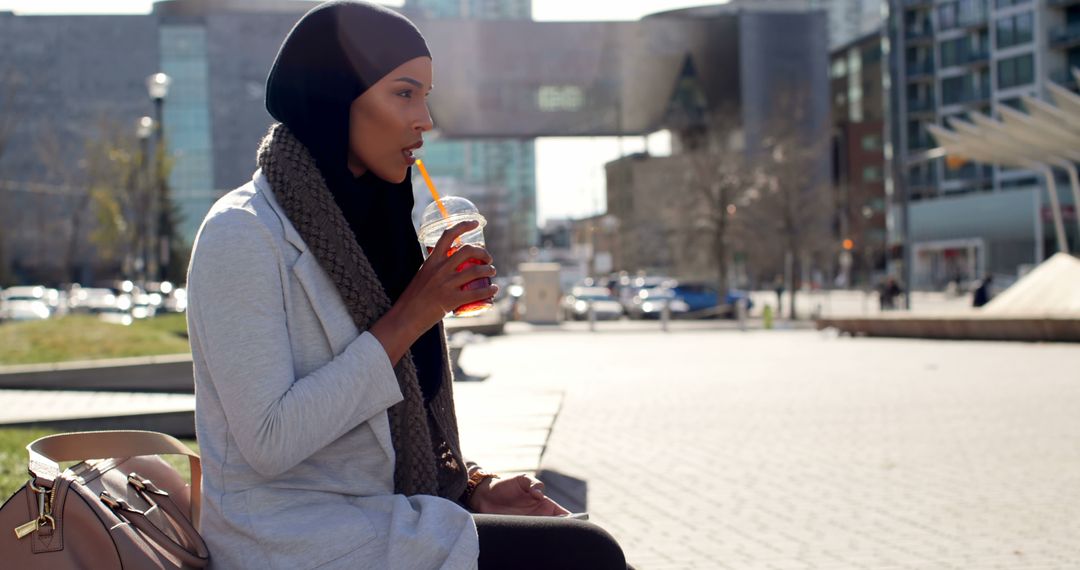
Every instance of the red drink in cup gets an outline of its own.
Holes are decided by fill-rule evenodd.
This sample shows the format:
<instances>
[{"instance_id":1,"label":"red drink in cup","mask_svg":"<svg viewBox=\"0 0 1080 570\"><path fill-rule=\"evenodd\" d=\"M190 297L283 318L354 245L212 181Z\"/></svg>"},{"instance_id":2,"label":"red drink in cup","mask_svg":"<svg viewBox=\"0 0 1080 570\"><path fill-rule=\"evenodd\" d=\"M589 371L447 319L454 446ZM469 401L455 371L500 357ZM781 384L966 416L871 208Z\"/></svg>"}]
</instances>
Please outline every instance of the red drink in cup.
<instances>
[{"instance_id":1,"label":"red drink in cup","mask_svg":"<svg viewBox=\"0 0 1080 570\"><path fill-rule=\"evenodd\" d=\"M468 221L478 221L479 225L476 229L461 235L450 248L447 255L451 256L463 245L473 245L484 248L483 228L487 222L469 200L460 197L446 196L441 199L443 209L438 208L438 202L433 202L425 208L419 233L419 239L425 251L425 257L431 253L435 245L446 230L460 223ZM453 311L454 315L460 317L477 315L493 307L493 299L490 298L460 306ZM492 284L490 278L485 277L470 281L462 286L462 290L484 289ZM481 265L481 260L469 259L455 268L459 272L473 265Z\"/></svg>"}]
</instances>

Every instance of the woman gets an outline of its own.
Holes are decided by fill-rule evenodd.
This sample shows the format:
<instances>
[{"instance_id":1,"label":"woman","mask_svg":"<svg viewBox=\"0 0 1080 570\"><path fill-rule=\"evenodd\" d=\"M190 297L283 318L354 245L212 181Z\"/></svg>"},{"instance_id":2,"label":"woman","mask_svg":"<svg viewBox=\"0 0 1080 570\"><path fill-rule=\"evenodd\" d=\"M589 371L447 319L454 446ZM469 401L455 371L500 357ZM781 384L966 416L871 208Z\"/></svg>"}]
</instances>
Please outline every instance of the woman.
<instances>
[{"instance_id":1,"label":"woman","mask_svg":"<svg viewBox=\"0 0 1080 570\"><path fill-rule=\"evenodd\" d=\"M447 231L427 261L423 261L410 218L412 153L432 126L425 99L432 85L431 57L424 39L412 24L394 12L363 2L333 2L316 7L298 22L280 49L267 81L267 109L277 121L261 144L254 180L217 201L202 224L189 267L189 326L197 391L196 421L204 468L201 528L218 568L471 568L475 567L626 568L619 547L604 531L588 523L560 517L568 512L543 494L543 483L527 477L498 478L463 460L459 446L442 317L456 306L494 296L497 287L462 291L462 284L496 274L488 252L468 245L447 257L453 238L476 227L465 223ZM458 273L455 269L469 258L483 262Z\"/></svg>"}]
</instances>

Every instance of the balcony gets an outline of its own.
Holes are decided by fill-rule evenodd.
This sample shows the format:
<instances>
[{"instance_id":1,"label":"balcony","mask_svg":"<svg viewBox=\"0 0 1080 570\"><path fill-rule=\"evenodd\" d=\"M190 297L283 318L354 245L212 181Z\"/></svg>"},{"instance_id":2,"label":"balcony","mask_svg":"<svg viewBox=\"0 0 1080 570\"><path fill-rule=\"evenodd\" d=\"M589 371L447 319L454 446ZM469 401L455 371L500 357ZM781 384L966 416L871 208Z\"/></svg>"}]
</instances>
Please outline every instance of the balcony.
<instances>
[{"instance_id":1,"label":"balcony","mask_svg":"<svg viewBox=\"0 0 1080 570\"><path fill-rule=\"evenodd\" d=\"M989 65L990 59L989 51L983 50L976 52L970 52L957 54L955 58L951 58L947 61L942 62L943 68L963 66L969 66L973 67L985 65Z\"/></svg>"},{"instance_id":2,"label":"balcony","mask_svg":"<svg viewBox=\"0 0 1080 570\"><path fill-rule=\"evenodd\" d=\"M932 79L935 69L932 61L922 61L924 62L908 63L906 67L907 76L908 80L925 79Z\"/></svg>"},{"instance_id":3,"label":"balcony","mask_svg":"<svg viewBox=\"0 0 1080 570\"><path fill-rule=\"evenodd\" d=\"M984 11L979 11L979 12L962 16L957 19L957 27L964 28L970 28L988 26L988 13Z\"/></svg>"},{"instance_id":4,"label":"balcony","mask_svg":"<svg viewBox=\"0 0 1080 570\"><path fill-rule=\"evenodd\" d=\"M1076 79L1070 71L1063 70L1057 72L1051 73L1050 77L1051 81L1068 89L1074 92L1080 93L1080 86L1078 86Z\"/></svg>"},{"instance_id":5,"label":"balcony","mask_svg":"<svg viewBox=\"0 0 1080 570\"><path fill-rule=\"evenodd\" d=\"M907 103L907 112L912 115L917 114L934 114L936 106L932 100L909 100Z\"/></svg>"},{"instance_id":6,"label":"balcony","mask_svg":"<svg viewBox=\"0 0 1080 570\"><path fill-rule=\"evenodd\" d=\"M1053 48L1065 49L1080 45L1080 23L1074 23L1070 25L1050 30L1049 35L1049 45Z\"/></svg>"},{"instance_id":7,"label":"balcony","mask_svg":"<svg viewBox=\"0 0 1080 570\"><path fill-rule=\"evenodd\" d=\"M984 51L970 52L961 57L961 64L964 65L974 66L981 65L989 65L990 57L989 51L983 50Z\"/></svg>"},{"instance_id":8,"label":"balcony","mask_svg":"<svg viewBox=\"0 0 1080 570\"><path fill-rule=\"evenodd\" d=\"M909 137L907 146L909 153L912 153L931 149L937 146L936 143L930 135L926 133L922 133L919 137Z\"/></svg>"},{"instance_id":9,"label":"balcony","mask_svg":"<svg viewBox=\"0 0 1080 570\"><path fill-rule=\"evenodd\" d=\"M905 40L910 43L921 42L928 42L933 40L934 34L928 23L924 27L918 28L910 28L905 31Z\"/></svg>"},{"instance_id":10,"label":"balcony","mask_svg":"<svg viewBox=\"0 0 1080 570\"><path fill-rule=\"evenodd\" d=\"M919 172L910 172L907 182L910 189L921 189L932 188L937 185L937 178L934 173L925 171Z\"/></svg>"},{"instance_id":11,"label":"balcony","mask_svg":"<svg viewBox=\"0 0 1080 570\"><path fill-rule=\"evenodd\" d=\"M950 93L943 94L943 105L962 105L983 104L989 102L991 89L988 84L978 88L968 87L958 92Z\"/></svg>"}]
</instances>

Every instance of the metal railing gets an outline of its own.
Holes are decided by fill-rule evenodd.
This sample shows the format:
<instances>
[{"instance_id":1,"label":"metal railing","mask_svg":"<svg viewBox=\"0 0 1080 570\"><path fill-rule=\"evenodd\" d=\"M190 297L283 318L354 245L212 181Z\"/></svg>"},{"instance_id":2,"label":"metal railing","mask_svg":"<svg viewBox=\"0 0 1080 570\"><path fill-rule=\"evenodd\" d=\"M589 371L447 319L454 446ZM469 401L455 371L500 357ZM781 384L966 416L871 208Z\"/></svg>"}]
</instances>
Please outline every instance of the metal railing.
<instances>
[{"instance_id":1,"label":"metal railing","mask_svg":"<svg viewBox=\"0 0 1080 570\"><path fill-rule=\"evenodd\" d=\"M927 28L910 28L905 30L905 39L909 41L925 40L929 40L933 39L934 33L932 29L931 30L927 24Z\"/></svg>"},{"instance_id":2,"label":"metal railing","mask_svg":"<svg viewBox=\"0 0 1080 570\"><path fill-rule=\"evenodd\" d=\"M1070 45L1080 43L1080 23L1074 23L1067 26L1052 29L1049 34L1049 42L1052 47L1066 47Z\"/></svg>"},{"instance_id":3,"label":"metal railing","mask_svg":"<svg viewBox=\"0 0 1080 570\"><path fill-rule=\"evenodd\" d=\"M951 97L944 95L943 105L969 104L970 103L988 101L990 98L990 89L989 85L985 85L980 88L976 88L968 87Z\"/></svg>"},{"instance_id":4,"label":"metal railing","mask_svg":"<svg viewBox=\"0 0 1080 570\"><path fill-rule=\"evenodd\" d=\"M910 113L918 113L933 112L936 106L933 100L909 100L907 103L907 111Z\"/></svg>"},{"instance_id":5,"label":"metal railing","mask_svg":"<svg viewBox=\"0 0 1080 570\"><path fill-rule=\"evenodd\" d=\"M911 64L908 64L906 68L908 77L910 78L934 74L935 69L932 61L924 61Z\"/></svg>"},{"instance_id":6,"label":"metal railing","mask_svg":"<svg viewBox=\"0 0 1080 570\"><path fill-rule=\"evenodd\" d=\"M1076 79L1070 70L1062 70L1050 74L1050 80L1057 84L1065 87L1075 92L1080 92Z\"/></svg>"}]
</instances>

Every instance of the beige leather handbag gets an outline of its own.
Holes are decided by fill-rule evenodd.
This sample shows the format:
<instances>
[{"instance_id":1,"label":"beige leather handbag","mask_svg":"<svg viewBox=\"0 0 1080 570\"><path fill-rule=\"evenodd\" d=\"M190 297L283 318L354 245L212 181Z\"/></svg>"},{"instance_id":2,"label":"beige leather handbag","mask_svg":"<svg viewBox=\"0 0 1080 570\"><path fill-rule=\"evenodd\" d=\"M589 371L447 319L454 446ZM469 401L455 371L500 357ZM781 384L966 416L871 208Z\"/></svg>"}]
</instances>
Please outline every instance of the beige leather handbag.
<instances>
[{"instance_id":1,"label":"beige leather handbag","mask_svg":"<svg viewBox=\"0 0 1080 570\"><path fill-rule=\"evenodd\" d=\"M205 568L209 561L208 551L195 526L199 517L201 469L198 455L172 436L148 431L104 431L61 434L41 438L28 445L30 480L0 507L0 559L4 568L64 570L69 569L148 569ZM181 454L189 457L192 484L190 489L178 472L156 454ZM61 473L57 462L82 461Z\"/></svg>"}]
</instances>

